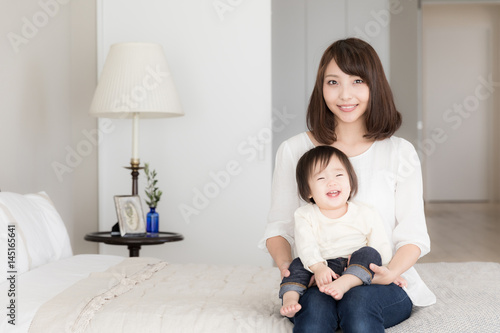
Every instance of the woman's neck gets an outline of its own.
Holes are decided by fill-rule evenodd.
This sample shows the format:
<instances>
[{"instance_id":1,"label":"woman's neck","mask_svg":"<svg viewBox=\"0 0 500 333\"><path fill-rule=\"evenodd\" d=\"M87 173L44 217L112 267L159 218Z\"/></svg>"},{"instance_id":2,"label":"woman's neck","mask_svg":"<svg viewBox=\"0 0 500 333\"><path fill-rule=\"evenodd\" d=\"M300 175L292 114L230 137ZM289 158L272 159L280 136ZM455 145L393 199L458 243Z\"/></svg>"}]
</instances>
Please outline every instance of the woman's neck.
<instances>
[{"instance_id":1,"label":"woman's neck","mask_svg":"<svg viewBox=\"0 0 500 333\"><path fill-rule=\"evenodd\" d=\"M366 132L366 129L364 125L359 122L355 123L341 123L337 124L335 130L337 141L343 142L348 144L351 143L358 143L367 139L363 136Z\"/></svg>"},{"instance_id":2,"label":"woman's neck","mask_svg":"<svg viewBox=\"0 0 500 333\"><path fill-rule=\"evenodd\" d=\"M331 146L339 149L345 153L349 157L358 156L370 148L374 140L365 138L366 128L363 122L357 122L353 123L338 123L335 131L337 139ZM311 132L307 132L310 140L316 146L322 145L322 143L318 142Z\"/></svg>"},{"instance_id":3,"label":"woman's neck","mask_svg":"<svg viewBox=\"0 0 500 333\"><path fill-rule=\"evenodd\" d=\"M366 128L363 122L356 122L354 123L339 123L336 128L335 133L336 131L337 140L331 145L343 151L347 156L351 157L359 155L365 151L370 147L374 140L365 138L364 135L366 132Z\"/></svg>"}]
</instances>

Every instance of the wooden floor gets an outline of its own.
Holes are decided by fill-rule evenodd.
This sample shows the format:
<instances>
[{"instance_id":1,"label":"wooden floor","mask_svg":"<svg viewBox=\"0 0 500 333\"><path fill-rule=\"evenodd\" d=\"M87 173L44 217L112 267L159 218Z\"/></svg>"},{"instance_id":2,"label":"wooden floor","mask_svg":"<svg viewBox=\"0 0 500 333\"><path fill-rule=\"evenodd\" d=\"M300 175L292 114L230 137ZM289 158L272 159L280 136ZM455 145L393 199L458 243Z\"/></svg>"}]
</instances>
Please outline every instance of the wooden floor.
<instances>
[{"instance_id":1,"label":"wooden floor","mask_svg":"<svg viewBox=\"0 0 500 333\"><path fill-rule=\"evenodd\" d=\"M419 260L419 262L458 262L477 261L500 262L500 204L484 203L426 203L425 209L427 221L427 225L431 240L431 252Z\"/></svg>"}]
</instances>

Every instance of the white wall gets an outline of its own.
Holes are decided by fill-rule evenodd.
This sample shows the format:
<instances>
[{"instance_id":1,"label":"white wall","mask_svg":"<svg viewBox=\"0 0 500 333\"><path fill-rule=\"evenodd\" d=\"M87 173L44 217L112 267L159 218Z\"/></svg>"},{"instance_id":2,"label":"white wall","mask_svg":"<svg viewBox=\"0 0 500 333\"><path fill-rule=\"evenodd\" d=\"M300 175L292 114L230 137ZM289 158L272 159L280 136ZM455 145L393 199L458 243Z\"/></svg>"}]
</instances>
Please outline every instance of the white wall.
<instances>
[{"instance_id":1,"label":"white wall","mask_svg":"<svg viewBox=\"0 0 500 333\"><path fill-rule=\"evenodd\" d=\"M75 0L71 2L60 0L20 0L2 3L0 14L1 27L0 52L1 64L0 99L2 108L0 114L0 188L4 191L23 193L46 191L53 200L67 227L75 253L96 252L97 245L83 241L83 235L97 228L97 201L95 195L97 191L96 160L97 156L95 145L77 159L76 154L73 161L69 156L83 147L86 138L82 131L95 129L96 121L87 116L89 96L95 87L96 77L94 69L96 61L95 48L95 5L93 1Z\"/></svg>"},{"instance_id":2,"label":"white wall","mask_svg":"<svg viewBox=\"0 0 500 333\"><path fill-rule=\"evenodd\" d=\"M270 202L271 160L270 136L271 120L271 1L228 2L224 1L172 1L156 0L140 1L108 0L99 2L99 62L101 68L111 43L131 41L154 42L162 44L185 112L185 117L153 120L141 120L139 155L142 163L147 162L158 172L159 184L164 193L157 210L160 215L160 230L178 232L184 235L185 241L157 246L143 247L141 256L156 256L172 262L239 263L270 265L270 256L255 247L263 233ZM123 167L129 164L131 153L131 122L127 120L113 120L113 132L105 135L99 149L99 174L100 230L109 230L117 220L112 196L131 193L131 173ZM238 163L237 173L222 181L223 185L214 187L213 174L221 175L230 163ZM128 255L125 247L102 245L101 252ZM186 218L180 211L188 206L199 212ZM206 206L196 193L208 190L209 196ZM139 194L143 196L145 176L141 172ZM227 6L217 7L221 2Z\"/></svg>"}]
</instances>

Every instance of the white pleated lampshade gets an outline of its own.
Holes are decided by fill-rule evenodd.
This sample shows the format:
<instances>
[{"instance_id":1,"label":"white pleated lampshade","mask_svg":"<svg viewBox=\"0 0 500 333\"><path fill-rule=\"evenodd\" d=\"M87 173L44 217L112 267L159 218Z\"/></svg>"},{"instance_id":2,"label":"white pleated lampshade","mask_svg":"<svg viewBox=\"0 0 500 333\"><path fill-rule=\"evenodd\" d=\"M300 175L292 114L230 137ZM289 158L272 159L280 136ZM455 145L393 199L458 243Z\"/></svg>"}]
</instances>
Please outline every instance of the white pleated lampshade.
<instances>
[{"instance_id":1,"label":"white pleated lampshade","mask_svg":"<svg viewBox=\"0 0 500 333\"><path fill-rule=\"evenodd\" d=\"M112 118L131 118L138 113L140 118L156 118L180 116L184 115L175 86L172 79L163 50L162 45L151 43L119 43L112 45L106 59L90 109L90 114L97 117Z\"/></svg>"}]
</instances>

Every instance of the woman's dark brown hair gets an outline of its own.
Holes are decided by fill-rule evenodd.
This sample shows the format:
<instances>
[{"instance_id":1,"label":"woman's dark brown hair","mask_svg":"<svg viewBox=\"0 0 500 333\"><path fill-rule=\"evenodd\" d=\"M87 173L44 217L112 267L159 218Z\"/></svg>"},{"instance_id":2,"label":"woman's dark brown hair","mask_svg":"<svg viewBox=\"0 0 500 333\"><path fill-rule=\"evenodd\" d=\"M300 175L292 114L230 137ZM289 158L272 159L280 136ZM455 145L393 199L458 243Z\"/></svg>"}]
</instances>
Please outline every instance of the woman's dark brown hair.
<instances>
[{"instance_id":1,"label":"woman's dark brown hair","mask_svg":"<svg viewBox=\"0 0 500 333\"><path fill-rule=\"evenodd\" d=\"M310 198L311 192L309 181L315 171L317 166L319 166L320 170L324 170L333 156L337 157L345 168L348 175L351 189L351 190L348 200L357 193L358 187L357 177L353 167L347 156L340 150L331 146L318 146L306 152L299 160L296 169L296 178L299 194L303 200L315 203L313 198Z\"/></svg>"},{"instance_id":2,"label":"woman's dark brown hair","mask_svg":"<svg viewBox=\"0 0 500 333\"><path fill-rule=\"evenodd\" d=\"M401 125L402 121L401 114L396 110L391 89L386 78L381 62L376 52L371 45L357 38L349 38L336 41L326 49L320 61L315 84L309 103L307 111L307 125L316 140L322 144L329 145L337 140L335 131L336 123L334 115L326 105L323 94L323 86L327 67L333 59L341 70L348 75L358 76L365 81L369 88L370 96L365 116L366 128L365 138L377 140L381 140L392 136Z\"/></svg>"}]
</instances>

